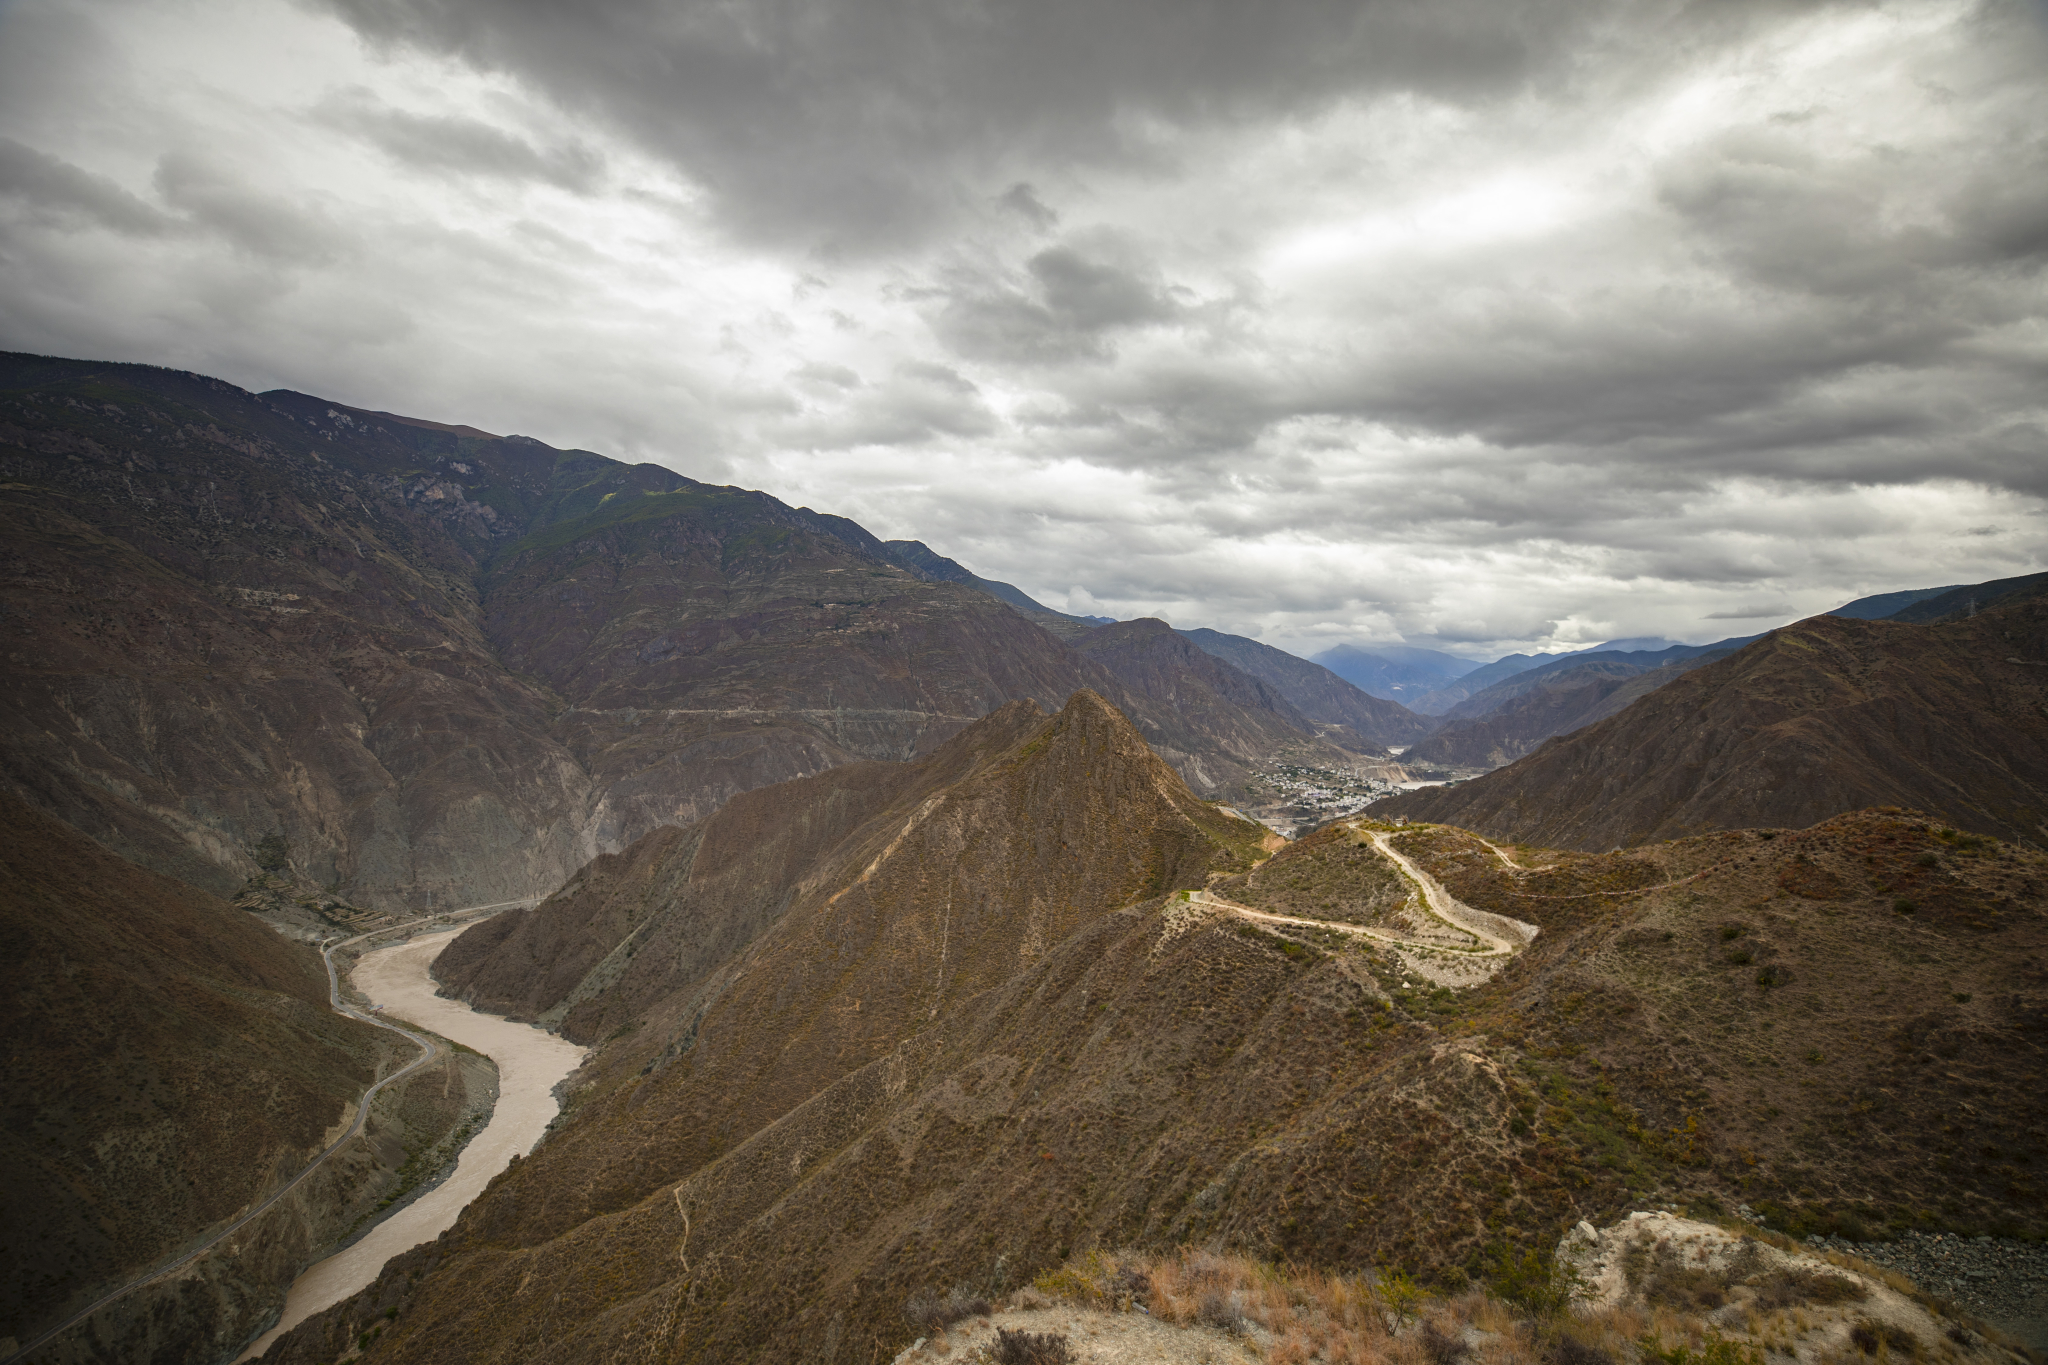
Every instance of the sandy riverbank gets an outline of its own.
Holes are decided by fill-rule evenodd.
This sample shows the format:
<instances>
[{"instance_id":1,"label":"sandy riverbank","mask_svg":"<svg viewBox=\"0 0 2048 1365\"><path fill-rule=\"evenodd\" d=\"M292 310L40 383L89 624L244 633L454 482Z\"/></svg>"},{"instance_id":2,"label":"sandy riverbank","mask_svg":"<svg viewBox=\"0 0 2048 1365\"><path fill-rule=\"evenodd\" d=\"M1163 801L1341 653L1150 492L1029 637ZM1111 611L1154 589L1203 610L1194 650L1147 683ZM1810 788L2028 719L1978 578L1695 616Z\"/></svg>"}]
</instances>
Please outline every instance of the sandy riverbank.
<instances>
[{"instance_id":1,"label":"sandy riverbank","mask_svg":"<svg viewBox=\"0 0 2048 1365\"><path fill-rule=\"evenodd\" d=\"M455 1172L441 1185L391 1216L351 1247L310 1267L290 1286L281 1323L258 1339L238 1360L260 1357L278 1335L370 1283L389 1258L438 1235L514 1156L529 1153L559 1109L552 1089L580 1063L585 1050L538 1028L475 1011L460 1002L437 997L428 967L459 930L451 929L363 955L351 974L354 984L392 1019L415 1024L491 1057L500 1070L500 1092L491 1121L464 1149Z\"/></svg>"}]
</instances>

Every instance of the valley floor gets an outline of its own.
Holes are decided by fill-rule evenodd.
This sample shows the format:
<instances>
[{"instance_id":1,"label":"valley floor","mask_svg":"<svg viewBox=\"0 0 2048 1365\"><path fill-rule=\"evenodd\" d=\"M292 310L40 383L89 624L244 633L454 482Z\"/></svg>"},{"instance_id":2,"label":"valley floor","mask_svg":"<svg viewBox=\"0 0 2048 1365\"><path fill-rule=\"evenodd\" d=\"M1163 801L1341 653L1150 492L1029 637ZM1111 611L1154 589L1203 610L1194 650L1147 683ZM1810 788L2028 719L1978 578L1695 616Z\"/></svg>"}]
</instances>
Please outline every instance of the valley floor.
<instances>
[{"instance_id":1,"label":"valley floor","mask_svg":"<svg viewBox=\"0 0 2048 1365\"><path fill-rule=\"evenodd\" d=\"M451 928L366 954L350 973L353 983L385 1016L406 1021L493 1058L499 1069L499 1098L488 1125L467 1144L452 1177L399 1211L354 1244L309 1268L292 1284L280 1323L253 1343L238 1359L255 1359L289 1328L370 1284L390 1257L439 1235L513 1158L530 1152L559 1110L553 1088L580 1064L585 1049L538 1028L477 1012L461 1002L438 997L430 971L433 961L460 930Z\"/></svg>"}]
</instances>

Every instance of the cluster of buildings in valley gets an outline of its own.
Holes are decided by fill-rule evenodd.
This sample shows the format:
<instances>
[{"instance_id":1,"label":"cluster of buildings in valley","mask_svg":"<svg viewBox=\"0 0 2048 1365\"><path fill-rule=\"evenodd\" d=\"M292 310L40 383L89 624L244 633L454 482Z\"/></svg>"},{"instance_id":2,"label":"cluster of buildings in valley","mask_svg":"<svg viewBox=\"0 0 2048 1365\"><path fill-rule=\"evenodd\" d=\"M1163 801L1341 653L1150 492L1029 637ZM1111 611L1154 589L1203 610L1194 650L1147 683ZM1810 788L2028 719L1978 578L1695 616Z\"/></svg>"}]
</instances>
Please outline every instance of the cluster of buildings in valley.
<instances>
[{"instance_id":1,"label":"cluster of buildings in valley","mask_svg":"<svg viewBox=\"0 0 2048 1365\"><path fill-rule=\"evenodd\" d=\"M1299 830L1355 813L1372 802L1404 789L1401 784L1382 778L1333 769L1278 762L1255 772L1249 782L1245 813L1290 838Z\"/></svg>"}]
</instances>

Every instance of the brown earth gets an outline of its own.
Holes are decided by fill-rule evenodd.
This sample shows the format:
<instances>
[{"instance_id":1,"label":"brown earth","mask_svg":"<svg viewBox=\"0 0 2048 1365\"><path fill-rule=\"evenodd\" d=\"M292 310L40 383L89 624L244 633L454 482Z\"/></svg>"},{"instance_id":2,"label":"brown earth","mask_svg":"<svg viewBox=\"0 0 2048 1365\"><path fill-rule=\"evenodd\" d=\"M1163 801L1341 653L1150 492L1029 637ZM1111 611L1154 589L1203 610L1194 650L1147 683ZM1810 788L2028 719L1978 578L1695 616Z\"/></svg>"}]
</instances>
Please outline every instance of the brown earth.
<instances>
[{"instance_id":1,"label":"brown earth","mask_svg":"<svg viewBox=\"0 0 2048 1365\"><path fill-rule=\"evenodd\" d=\"M617 850L659 825L698 821L739 792L861 759L908 759L1011 699L1055 707L1080 686L1112 698L1203 789L1225 786L1269 745L1316 744L1311 724L1220 695L1195 715L1116 676L973 587L922 578L856 524L747 492L530 440L351 409L285 390L255 396L218 381L154 368L0 356L0 511L7 592L0 609L0 784L128 857L227 896L260 872L251 850L274 834L292 849L287 879L373 911L488 903L550 891L597 853Z\"/></svg>"},{"instance_id":2,"label":"brown earth","mask_svg":"<svg viewBox=\"0 0 2048 1365\"><path fill-rule=\"evenodd\" d=\"M1251 871L1218 880L1208 889L1221 898L1270 913L1353 924L1380 925L1397 915L1409 901L1415 887L1393 866L1342 824L1333 824L1312 832L1286 850L1290 856L1272 858Z\"/></svg>"},{"instance_id":3,"label":"brown earth","mask_svg":"<svg viewBox=\"0 0 2048 1365\"><path fill-rule=\"evenodd\" d=\"M0 795L9 837L0 851L0 1021L7 1039L0 1155L10 1176L0 1187L0 1334L24 1343L125 1280L183 1249L293 1176L353 1118L355 1102L376 1073L410 1061L415 1050L390 1034L330 1012L319 956L211 895L132 865L23 803ZM367 1133L235 1240L238 1248L131 1296L39 1354L58 1361L212 1358L244 1341L278 1305L291 1278L381 1201L429 1174L422 1161L455 1154L449 1135L479 1104L487 1111L495 1072L483 1058L448 1056L381 1096Z\"/></svg>"},{"instance_id":4,"label":"brown earth","mask_svg":"<svg viewBox=\"0 0 2048 1365\"><path fill-rule=\"evenodd\" d=\"M1620 711L1479 779L1453 787L1408 793L1374 804L1373 814L1459 823L1494 837L1560 847L1602 849L1722 828L1807 825L1851 809L1893 804L1927 810L1966 829L2033 842L2048 841L2048 602L2038 597L1936 624L1913 624L1816 617L1773 632L1728 657L1689 672Z\"/></svg>"},{"instance_id":5,"label":"brown earth","mask_svg":"<svg viewBox=\"0 0 2048 1365\"><path fill-rule=\"evenodd\" d=\"M691 1021L663 1001L602 1046L560 1134L498 1182L439 1243L396 1260L375 1286L281 1342L271 1360L321 1362L391 1309L376 1350L393 1360L886 1360L913 1337L902 1307L916 1291L955 1284L994 1295L1088 1247L1220 1246L1326 1268L1401 1265L1449 1287L1651 1198L1758 1207L1784 1227L2045 1232L2035 1098L2048 1080L2048 859L1901 812L1858 812L1807 831L1711 836L1602 857L1519 850L1517 873L1474 837L1437 826L1401 831L1397 845L1466 903L1543 926L1537 941L1493 982L1466 992L1405 988L1397 960L1352 935L1282 932L1184 901L1148 891L1127 854L1122 894L1094 897L1036 952L1024 952L1019 913L970 908L971 887L1009 907L1039 903L1070 873L1051 851L1082 804L1093 849L1168 828L1186 799L1133 809L1132 793L1172 793L1169 775L1103 713L1070 709L1048 728L970 771L878 862L863 852L898 836L882 824L734 963L688 1049L672 1054ZM1350 884L1360 836L1328 831L1276 854L1256 880L1277 887ZM1098 745L1048 736L1083 721L1122 762L1078 762Z\"/></svg>"},{"instance_id":6,"label":"brown earth","mask_svg":"<svg viewBox=\"0 0 2048 1365\"><path fill-rule=\"evenodd\" d=\"M1615 663L1595 663L1572 669L1542 673L1526 682L1514 677L1473 697L1445 714L1441 727L1403 754L1403 762L1440 764L1455 768L1497 768L1519 759L1554 736L1567 734L1619 712L1640 698L1721 655L1702 655L1653 670Z\"/></svg>"},{"instance_id":7,"label":"brown earth","mask_svg":"<svg viewBox=\"0 0 2048 1365\"><path fill-rule=\"evenodd\" d=\"M1359 740L1346 729L1337 732L1358 746L1351 752L1319 734L1322 729L1285 698L1281 689L1206 651L1162 620L1142 618L1097 628L1074 643L1087 659L1103 667L1138 702L1132 718L1157 751L1180 771L1196 789L1218 795L1239 792L1254 767L1281 760L1326 767L1347 766L1362 752L1369 757L1385 757L1378 745Z\"/></svg>"}]
</instances>

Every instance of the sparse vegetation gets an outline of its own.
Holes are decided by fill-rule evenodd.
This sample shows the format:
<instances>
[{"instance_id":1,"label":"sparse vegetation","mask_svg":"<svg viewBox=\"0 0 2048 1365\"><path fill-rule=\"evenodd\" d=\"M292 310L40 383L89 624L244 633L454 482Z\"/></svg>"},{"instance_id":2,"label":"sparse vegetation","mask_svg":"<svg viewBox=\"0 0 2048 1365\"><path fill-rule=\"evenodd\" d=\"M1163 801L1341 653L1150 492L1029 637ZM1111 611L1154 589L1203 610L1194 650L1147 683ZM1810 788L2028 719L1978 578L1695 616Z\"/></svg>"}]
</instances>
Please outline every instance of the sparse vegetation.
<instances>
[{"instance_id":1,"label":"sparse vegetation","mask_svg":"<svg viewBox=\"0 0 2048 1365\"><path fill-rule=\"evenodd\" d=\"M1740 1331L1727 1335L1704 1316L1731 1302L1730 1278L1745 1279L1755 1295L1751 1311L1779 1324L1804 1307L1859 1302L1864 1288L1845 1275L1782 1267L1757 1275L1754 1260L1712 1270L1688 1263L1667 1245L1638 1247L1624 1271L1647 1290L1645 1302L1587 1307L1585 1287L1576 1270L1528 1255L1498 1259L1485 1284L1428 1297L1398 1269L1353 1274L1190 1248L1171 1254L1089 1252L1040 1278L1042 1293L1027 1291L1012 1307L1045 1307L1044 1295L1084 1309L1111 1310L1110 1286L1121 1278L1147 1286L1134 1300L1159 1321L1255 1337L1266 1360L1299 1364L1382 1365L1609 1365L1628 1360L1650 1365L1763 1365L1769 1354L1762 1340ZM1917 1358L1909 1334L1868 1321L1858 1327L1874 1344L1857 1346L1874 1355L1881 1345L1895 1359Z\"/></svg>"},{"instance_id":2,"label":"sparse vegetation","mask_svg":"<svg viewBox=\"0 0 2048 1365\"><path fill-rule=\"evenodd\" d=\"M1061 1334L1005 1329L999 1330L991 1353L998 1365L1070 1365L1078 1359L1067 1337Z\"/></svg>"},{"instance_id":3,"label":"sparse vegetation","mask_svg":"<svg viewBox=\"0 0 2048 1365\"><path fill-rule=\"evenodd\" d=\"M913 1326L929 1332L936 1332L967 1318L988 1315L992 1310L988 1300L962 1286L956 1286L944 1294L928 1289L914 1293L905 1304L904 1316Z\"/></svg>"},{"instance_id":4,"label":"sparse vegetation","mask_svg":"<svg viewBox=\"0 0 2048 1365\"><path fill-rule=\"evenodd\" d=\"M269 873L284 873L290 869L290 845L284 833L281 829L266 835L251 848L251 854L258 867Z\"/></svg>"}]
</instances>

